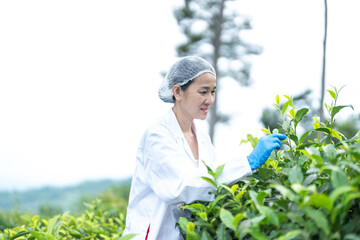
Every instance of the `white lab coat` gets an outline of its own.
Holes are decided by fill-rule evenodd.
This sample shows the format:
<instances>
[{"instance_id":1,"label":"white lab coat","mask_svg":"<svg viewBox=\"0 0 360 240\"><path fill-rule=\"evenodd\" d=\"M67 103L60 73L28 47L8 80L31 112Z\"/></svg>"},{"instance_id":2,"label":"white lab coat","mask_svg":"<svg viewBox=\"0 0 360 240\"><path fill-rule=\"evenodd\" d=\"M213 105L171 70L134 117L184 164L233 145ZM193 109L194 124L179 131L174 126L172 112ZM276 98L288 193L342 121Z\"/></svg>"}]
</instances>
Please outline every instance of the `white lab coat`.
<instances>
[{"instance_id":1,"label":"white lab coat","mask_svg":"<svg viewBox=\"0 0 360 240\"><path fill-rule=\"evenodd\" d=\"M136 163L136 169L133 176L126 219L126 227L124 231L124 235L134 233L138 235L132 240L144 240L150 224L150 230L148 236L148 240L175 240L182 239L179 230L174 226L180 216L186 216L186 212L179 210L178 205L182 203L188 204L197 200L204 201L209 201L213 200L213 196L208 193L215 188L200 177L205 176L209 177L207 170L202 161L203 159L213 170L223 162L216 162L214 150L208 135L202 132L194 125L193 128L197 136L199 153L199 163L195 160L174 113L171 109L168 114L155 124L147 129L143 136L137 152ZM219 182L228 184L238 180L247 175L251 174L251 169L247 159L239 159L236 161L231 161L226 164Z\"/></svg>"}]
</instances>

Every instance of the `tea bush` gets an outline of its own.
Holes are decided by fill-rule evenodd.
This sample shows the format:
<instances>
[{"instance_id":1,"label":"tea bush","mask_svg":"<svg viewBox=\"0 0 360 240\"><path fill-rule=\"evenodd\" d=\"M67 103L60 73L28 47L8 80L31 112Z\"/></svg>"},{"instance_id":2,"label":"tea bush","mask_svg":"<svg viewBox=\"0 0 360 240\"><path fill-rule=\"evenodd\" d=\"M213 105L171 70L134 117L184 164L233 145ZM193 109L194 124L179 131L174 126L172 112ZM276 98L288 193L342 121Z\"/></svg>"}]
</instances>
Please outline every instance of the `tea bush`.
<instances>
[{"instance_id":1,"label":"tea bush","mask_svg":"<svg viewBox=\"0 0 360 240\"><path fill-rule=\"evenodd\" d=\"M330 117L325 123L320 122L319 118L314 118L313 129L299 136L297 127L309 110L308 108L295 109L291 96L285 96L285 102L281 103L278 95L274 105L278 110L283 122L274 132L282 132L287 135L287 139L283 141L283 149L273 152L267 162L250 176L230 186L218 183L218 179L221 174L223 166L218 167L214 172L209 168L207 169L214 179L203 178L217 188L214 190L215 200L209 203L199 202L183 206L184 210L192 211L191 218L180 218L178 222L186 239L200 239L205 240L222 239L256 239L260 240L274 239L278 240L303 239L360 239L360 132L350 139L334 129L335 117L341 109L352 106L345 106L337 105L339 89L327 90L332 99L331 105L324 104ZM249 135L241 143L250 143L254 147L258 140L255 136ZM317 133L317 138L310 140L306 138L313 132ZM267 134L272 133L267 129L262 130Z\"/></svg>"},{"instance_id":2,"label":"tea bush","mask_svg":"<svg viewBox=\"0 0 360 240\"><path fill-rule=\"evenodd\" d=\"M125 227L125 212L123 211L126 207L127 203L124 199L119 199L111 203L107 200L113 199L110 195L104 200L97 199L89 203L85 204L87 208L80 216L76 217L72 216L68 213L57 215L49 219L42 219L38 216L31 217L27 215L23 215L22 218L26 223L18 226L0 231L0 240L50 240L61 239L65 240L76 239L86 240L84 239L123 240L131 239L134 235L121 236ZM116 205L116 207L111 207L111 204Z\"/></svg>"},{"instance_id":3,"label":"tea bush","mask_svg":"<svg viewBox=\"0 0 360 240\"><path fill-rule=\"evenodd\" d=\"M21 216L24 215L16 208L18 207L15 207L9 211L4 211L0 210L0 232L7 228L12 228L18 225L20 225L25 224L25 220L23 220Z\"/></svg>"}]
</instances>

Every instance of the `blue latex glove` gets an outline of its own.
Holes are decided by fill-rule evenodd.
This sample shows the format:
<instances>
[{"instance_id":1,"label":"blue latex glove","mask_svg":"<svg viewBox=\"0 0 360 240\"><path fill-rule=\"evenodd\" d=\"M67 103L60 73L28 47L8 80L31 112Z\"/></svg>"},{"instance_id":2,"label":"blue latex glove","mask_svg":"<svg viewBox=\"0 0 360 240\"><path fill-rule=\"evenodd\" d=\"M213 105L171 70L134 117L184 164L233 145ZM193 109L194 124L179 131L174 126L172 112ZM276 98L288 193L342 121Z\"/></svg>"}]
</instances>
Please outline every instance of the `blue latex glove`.
<instances>
[{"instance_id":1,"label":"blue latex glove","mask_svg":"<svg viewBox=\"0 0 360 240\"><path fill-rule=\"evenodd\" d=\"M271 153L274 149L280 149L281 145L281 140L282 140L286 139L286 135L282 134L270 134L259 139L259 140L252 153L247 157L249 163L252 170L256 169L266 162L269 157L270 157Z\"/></svg>"}]
</instances>

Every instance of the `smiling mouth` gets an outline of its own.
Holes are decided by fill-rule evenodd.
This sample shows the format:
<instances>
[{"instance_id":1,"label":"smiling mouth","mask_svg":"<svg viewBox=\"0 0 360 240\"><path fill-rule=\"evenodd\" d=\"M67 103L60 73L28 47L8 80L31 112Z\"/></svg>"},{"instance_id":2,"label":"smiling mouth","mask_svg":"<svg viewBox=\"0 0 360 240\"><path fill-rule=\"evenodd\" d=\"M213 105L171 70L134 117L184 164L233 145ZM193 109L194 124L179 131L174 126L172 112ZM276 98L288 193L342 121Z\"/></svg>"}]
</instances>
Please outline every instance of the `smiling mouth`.
<instances>
[{"instance_id":1,"label":"smiling mouth","mask_svg":"<svg viewBox=\"0 0 360 240\"><path fill-rule=\"evenodd\" d=\"M204 108L200 110L204 113L208 113L209 109L208 108Z\"/></svg>"}]
</instances>

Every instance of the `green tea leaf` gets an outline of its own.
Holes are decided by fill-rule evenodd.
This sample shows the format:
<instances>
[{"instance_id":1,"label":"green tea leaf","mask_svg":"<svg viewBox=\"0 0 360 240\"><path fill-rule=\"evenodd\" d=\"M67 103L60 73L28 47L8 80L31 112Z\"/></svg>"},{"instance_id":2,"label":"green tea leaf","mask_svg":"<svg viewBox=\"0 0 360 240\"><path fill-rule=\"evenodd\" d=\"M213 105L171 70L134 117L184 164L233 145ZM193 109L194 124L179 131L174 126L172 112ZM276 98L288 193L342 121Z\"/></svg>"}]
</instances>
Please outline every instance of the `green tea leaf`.
<instances>
[{"instance_id":1,"label":"green tea leaf","mask_svg":"<svg viewBox=\"0 0 360 240\"><path fill-rule=\"evenodd\" d=\"M332 132L331 131L329 128L319 127L315 129L315 130L319 132L323 132L328 135Z\"/></svg>"},{"instance_id":2,"label":"green tea leaf","mask_svg":"<svg viewBox=\"0 0 360 240\"><path fill-rule=\"evenodd\" d=\"M218 184L225 189L233 196L234 195L231 189L231 188L224 184Z\"/></svg>"},{"instance_id":3,"label":"green tea leaf","mask_svg":"<svg viewBox=\"0 0 360 240\"><path fill-rule=\"evenodd\" d=\"M276 109L280 111L280 106L276 104L272 104Z\"/></svg>"},{"instance_id":4,"label":"green tea leaf","mask_svg":"<svg viewBox=\"0 0 360 240\"><path fill-rule=\"evenodd\" d=\"M353 111L354 109L352 105L345 105L341 106L336 106L332 109L331 114L332 119L340 110L346 107L348 107L352 108Z\"/></svg>"},{"instance_id":5,"label":"green tea leaf","mask_svg":"<svg viewBox=\"0 0 360 240\"><path fill-rule=\"evenodd\" d=\"M282 95L289 100L290 100L290 97L287 95Z\"/></svg>"},{"instance_id":6,"label":"green tea leaf","mask_svg":"<svg viewBox=\"0 0 360 240\"><path fill-rule=\"evenodd\" d=\"M345 196L343 201L344 205L348 204L349 202L357 198L360 198L360 192L359 191L352 193L348 194Z\"/></svg>"},{"instance_id":7,"label":"green tea leaf","mask_svg":"<svg viewBox=\"0 0 360 240\"><path fill-rule=\"evenodd\" d=\"M234 195L235 192L238 188L238 184L233 184L235 185L231 186L231 190Z\"/></svg>"},{"instance_id":8,"label":"green tea leaf","mask_svg":"<svg viewBox=\"0 0 360 240\"><path fill-rule=\"evenodd\" d=\"M188 222L186 229L188 233L193 232L195 228L195 226L193 222Z\"/></svg>"},{"instance_id":9,"label":"green tea leaf","mask_svg":"<svg viewBox=\"0 0 360 240\"><path fill-rule=\"evenodd\" d=\"M328 220L324 214L320 211L318 210L314 210L314 209L310 207L307 207L303 210L305 210L307 216L314 221L316 226L324 231L327 236L330 232L329 224Z\"/></svg>"},{"instance_id":10,"label":"green tea leaf","mask_svg":"<svg viewBox=\"0 0 360 240\"><path fill-rule=\"evenodd\" d=\"M38 240L48 240L47 237L45 237L42 233L35 231L30 231L32 235L33 236Z\"/></svg>"},{"instance_id":11,"label":"green tea leaf","mask_svg":"<svg viewBox=\"0 0 360 240\"><path fill-rule=\"evenodd\" d=\"M180 217L178 221L179 224L182 230L186 232L187 230L187 226L189 222L187 218L183 217Z\"/></svg>"},{"instance_id":12,"label":"green tea leaf","mask_svg":"<svg viewBox=\"0 0 360 240\"><path fill-rule=\"evenodd\" d=\"M339 171L332 171L331 176L331 182L335 188L343 186L348 186L349 184L349 182L346 175L342 170L337 170Z\"/></svg>"},{"instance_id":13,"label":"green tea leaf","mask_svg":"<svg viewBox=\"0 0 360 240\"><path fill-rule=\"evenodd\" d=\"M353 163L348 161L341 161L338 163L346 166L358 172L359 174L360 172L360 167Z\"/></svg>"},{"instance_id":14,"label":"green tea leaf","mask_svg":"<svg viewBox=\"0 0 360 240\"><path fill-rule=\"evenodd\" d=\"M222 208L220 212L220 218L223 224L227 227L233 230L234 232L236 229L236 225L235 227L233 223L234 219L234 218L231 212L223 208Z\"/></svg>"},{"instance_id":15,"label":"green tea leaf","mask_svg":"<svg viewBox=\"0 0 360 240\"><path fill-rule=\"evenodd\" d=\"M206 177L202 177L202 179L203 179L214 186L217 187L217 184L211 179Z\"/></svg>"},{"instance_id":16,"label":"green tea leaf","mask_svg":"<svg viewBox=\"0 0 360 240\"><path fill-rule=\"evenodd\" d=\"M293 141L297 146L299 142L298 140L298 137L296 135L290 134L289 137L292 141L293 139Z\"/></svg>"},{"instance_id":17,"label":"green tea leaf","mask_svg":"<svg viewBox=\"0 0 360 240\"><path fill-rule=\"evenodd\" d=\"M309 110L308 108L303 108L299 110L296 113L294 120L296 124L300 123L305 115L306 115Z\"/></svg>"},{"instance_id":18,"label":"green tea leaf","mask_svg":"<svg viewBox=\"0 0 360 240\"><path fill-rule=\"evenodd\" d=\"M247 134L247 139L245 140L246 139L242 139L239 145L241 145L241 144L250 142L251 145L254 149L259 139L257 137L253 137L253 135L249 134Z\"/></svg>"},{"instance_id":19,"label":"green tea leaf","mask_svg":"<svg viewBox=\"0 0 360 240\"><path fill-rule=\"evenodd\" d=\"M273 209L270 208L265 206L260 206L259 208L259 212L264 215L266 216L266 217L269 221L271 223L277 227L279 226L279 220Z\"/></svg>"},{"instance_id":20,"label":"green tea leaf","mask_svg":"<svg viewBox=\"0 0 360 240\"><path fill-rule=\"evenodd\" d=\"M310 205L314 206L318 208L323 208L329 210L327 211L331 211L332 207L332 202L329 196L324 194L314 194L310 196L310 200L309 201Z\"/></svg>"},{"instance_id":21,"label":"green tea leaf","mask_svg":"<svg viewBox=\"0 0 360 240\"><path fill-rule=\"evenodd\" d=\"M280 103L280 99L279 95L276 95L275 101L278 106Z\"/></svg>"},{"instance_id":22,"label":"green tea leaf","mask_svg":"<svg viewBox=\"0 0 360 240\"><path fill-rule=\"evenodd\" d=\"M337 152L334 146L334 145L329 144L325 146L323 146L323 151L325 155L328 160L328 161L333 162L335 161L337 156Z\"/></svg>"},{"instance_id":23,"label":"green tea leaf","mask_svg":"<svg viewBox=\"0 0 360 240\"><path fill-rule=\"evenodd\" d=\"M260 130L266 134L271 134L270 130L265 128L264 128Z\"/></svg>"},{"instance_id":24,"label":"green tea leaf","mask_svg":"<svg viewBox=\"0 0 360 240\"><path fill-rule=\"evenodd\" d=\"M259 168L258 169L258 174L261 179L265 181L272 178L274 175L274 170L272 169L267 168L263 167Z\"/></svg>"},{"instance_id":25,"label":"green tea leaf","mask_svg":"<svg viewBox=\"0 0 360 240\"><path fill-rule=\"evenodd\" d=\"M288 107L291 102L291 100L289 100L286 102L285 103L282 108L282 115L284 115L285 114Z\"/></svg>"},{"instance_id":26,"label":"green tea leaf","mask_svg":"<svg viewBox=\"0 0 360 240\"><path fill-rule=\"evenodd\" d=\"M245 191L242 190L238 192L238 195L237 193L235 197L237 200L241 200L239 199L244 195Z\"/></svg>"},{"instance_id":27,"label":"green tea leaf","mask_svg":"<svg viewBox=\"0 0 360 240\"><path fill-rule=\"evenodd\" d=\"M306 147L305 150L299 150L303 153L308 157L313 160L314 160L320 165L322 165L323 161L322 157L319 151L316 147L312 146L308 147Z\"/></svg>"},{"instance_id":28,"label":"green tea leaf","mask_svg":"<svg viewBox=\"0 0 360 240\"><path fill-rule=\"evenodd\" d=\"M263 205L265 200L265 198L267 195L268 194L263 191L260 191L257 195L257 196L256 198L259 205Z\"/></svg>"},{"instance_id":29,"label":"green tea leaf","mask_svg":"<svg viewBox=\"0 0 360 240\"><path fill-rule=\"evenodd\" d=\"M225 194L220 195L216 196L215 200L211 202L210 201L209 208L210 210L215 206L217 205L219 201L223 199L228 195Z\"/></svg>"},{"instance_id":30,"label":"green tea leaf","mask_svg":"<svg viewBox=\"0 0 360 240\"><path fill-rule=\"evenodd\" d=\"M270 187L275 189L280 192L280 193L283 197L287 198L291 201L295 201L296 197L296 195L289 189L279 184L274 184L270 185Z\"/></svg>"},{"instance_id":31,"label":"green tea leaf","mask_svg":"<svg viewBox=\"0 0 360 240\"><path fill-rule=\"evenodd\" d=\"M136 236L136 234L129 234L127 235L123 236L118 240L128 240Z\"/></svg>"},{"instance_id":32,"label":"green tea leaf","mask_svg":"<svg viewBox=\"0 0 360 240\"><path fill-rule=\"evenodd\" d=\"M360 240L359 236L357 234L349 233L351 234L346 234L344 238L346 240ZM356 223L352 224L355 225L355 224Z\"/></svg>"},{"instance_id":33,"label":"green tea leaf","mask_svg":"<svg viewBox=\"0 0 360 240\"><path fill-rule=\"evenodd\" d=\"M249 229L245 232L248 232L251 236L257 240L270 240L266 235L259 231L254 229Z\"/></svg>"},{"instance_id":34,"label":"green tea leaf","mask_svg":"<svg viewBox=\"0 0 360 240\"><path fill-rule=\"evenodd\" d=\"M248 134L247 137L248 140L251 144L254 149L255 147L256 146L258 142L258 138L255 137L255 138L250 134Z\"/></svg>"},{"instance_id":35,"label":"green tea leaf","mask_svg":"<svg viewBox=\"0 0 360 240\"><path fill-rule=\"evenodd\" d=\"M303 143L305 139L308 135L309 134L313 131L312 130L305 132L300 138L299 143Z\"/></svg>"},{"instance_id":36,"label":"green tea leaf","mask_svg":"<svg viewBox=\"0 0 360 240\"><path fill-rule=\"evenodd\" d=\"M221 223L218 228L217 231L217 235L216 233L217 238L215 239L222 240L227 240L226 235L227 237L227 233L225 229L225 225Z\"/></svg>"},{"instance_id":37,"label":"green tea leaf","mask_svg":"<svg viewBox=\"0 0 360 240\"><path fill-rule=\"evenodd\" d=\"M238 213L237 216L236 214L233 220L233 224L235 228L238 226L239 222L243 220L245 217L246 216L242 213Z\"/></svg>"},{"instance_id":38,"label":"green tea leaf","mask_svg":"<svg viewBox=\"0 0 360 240\"><path fill-rule=\"evenodd\" d=\"M201 240L213 240L210 234L209 234L206 230L202 232Z\"/></svg>"},{"instance_id":39,"label":"green tea leaf","mask_svg":"<svg viewBox=\"0 0 360 240\"><path fill-rule=\"evenodd\" d=\"M23 236L24 236L30 233L29 231L22 231L18 233L10 238L10 240L15 240L15 239L20 237ZM1 238L1 234L0 236Z\"/></svg>"},{"instance_id":40,"label":"green tea leaf","mask_svg":"<svg viewBox=\"0 0 360 240\"><path fill-rule=\"evenodd\" d=\"M215 177L215 174L212 170L205 162L206 161L202 161L203 163L206 167L208 171L208 172L211 176Z\"/></svg>"},{"instance_id":41,"label":"green tea leaf","mask_svg":"<svg viewBox=\"0 0 360 240\"><path fill-rule=\"evenodd\" d=\"M304 179L303 184L304 186L308 186L310 184L315 180L316 180L318 176L316 175L318 174L311 174L309 175Z\"/></svg>"},{"instance_id":42,"label":"green tea leaf","mask_svg":"<svg viewBox=\"0 0 360 240\"><path fill-rule=\"evenodd\" d=\"M357 190L357 189L351 186L339 186L341 187L337 187L334 191L331 192L330 197L330 198L332 202L332 204L334 204L337 198L343 194L350 192L356 192Z\"/></svg>"},{"instance_id":43,"label":"green tea leaf","mask_svg":"<svg viewBox=\"0 0 360 240\"><path fill-rule=\"evenodd\" d=\"M258 202L257 197L258 193L252 190L250 190L249 193L249 195L251 199L256 207L257 208L258 208L260 204Z\"/></svg>"},{"instance_id":44,"label":"green tea leaf","mask_svg":"<svg viewBox=\"0 0 360 240\"><path fill-rule=\"evenodd\" d=\"M206 211L206 207L203 204L199 203L193 203L195 204L186 205L181 207L181 209L187 209L191 211L192 212L201 212Z\"/></svg>"},{"instance_id":45,"label":"green tea leaf","mask_svg":"<svg viewBox=\"0 0 360 240\"><path fill-rule=\"evenodd\" d=\"M219 177L220 177L222 173L224 168L224 164L223 164L219 166L218 166L215 171L215 175L214 177L216 183Z\"/></svg>"},{"instance_id":46,"label":"green tea leaf","mask_svg":"<svg viewBox=\"0 0 360 240\"><path fill-rule=\"evenodd\" d=\"M47 232L48 234L52 234L52 236L57 229L54 229L54 227L59 218L59 215L58 215L54 217L49 220L49 223L47 228Z\"/></svg>"},{"instance_id":47,"label":"green tea leaf","mask_svg":"<svg viewBox=\"0 0 360 240\"><path fill-rule=\"evenodd\" d=\"M300 167L296 165L297 166L295 166L290 170L289 175L289 180L291 184L299 183L302 184L303 182L304 177L302 171Z\"/></svg>"},{"instance_id":48,"label":"green tea leaf","mask_svg":"<svg viewBox=\"0 0 360 240\"><path fill-rule=\"evenodd\" d=\"M291 108L289 112L292 119L295 117L296 112L295 108L292 108L292 110Z\"/></svg>"},{"instance_id":49,"label":"green tea leaf","mask_svg":"<svg viewBox=\"0 0 360 240\"><path fill-rule=\"evenodd\" d=\"M194 232L189 232L186 237L187 239L188 240L201 240L201 237L198 233Z\"/></svg>"},{"instance_id":50,"label":"green tea leaf","mask_svg":"<svg viewBox=\"0 0 360 240\"><path fill-rule=\"evenodd\" d=\"M331 136L336 138L340 140L341 141L344 136L344 135L340 133L334 129L332 129L331 132Z\"/></svg>"},{"instance_id":51,"label":"green tea leaf","mask_svg":"<svg viewBox=\"0 0 360 240\"><path fill-rule=\"evenodd\" d=\"M301 235L302 231L300 230L294 230L292 231L291 231L287 233L286 234L279 237L273 240L291 240L295 238L300 235Z\"/></svg>"},{"instance_id":52,"label":"green tea leaf","mask_svg":"<svg viewBox=\"0 0 360 240\"><path fill-rule=\"evenodd\" d=\"M208 220L207 215L207 213L206 212L202 212L198 214L204 221L207 221Z\"/></svg>"},{"instance_id":53,"label":"green tea leaf","mask_svg":"<svg viewBox=\"0 0 360 240\"><path fill-rule=\"evenodd\" d=\"M330 95L335 101L336 97L335 91L334 93L332 90L331 90L327 90L330 94Z\"/></svg>"},{"instance_id":54,"label":"green tea leaf","mask_svg":"<svg viewBox=\"0 0 360 240\"><path fill-rule=\"evenodd\" d=\"M239 145L248 143L248 140L242 139Z\"/></svg>"}]
</instances>

